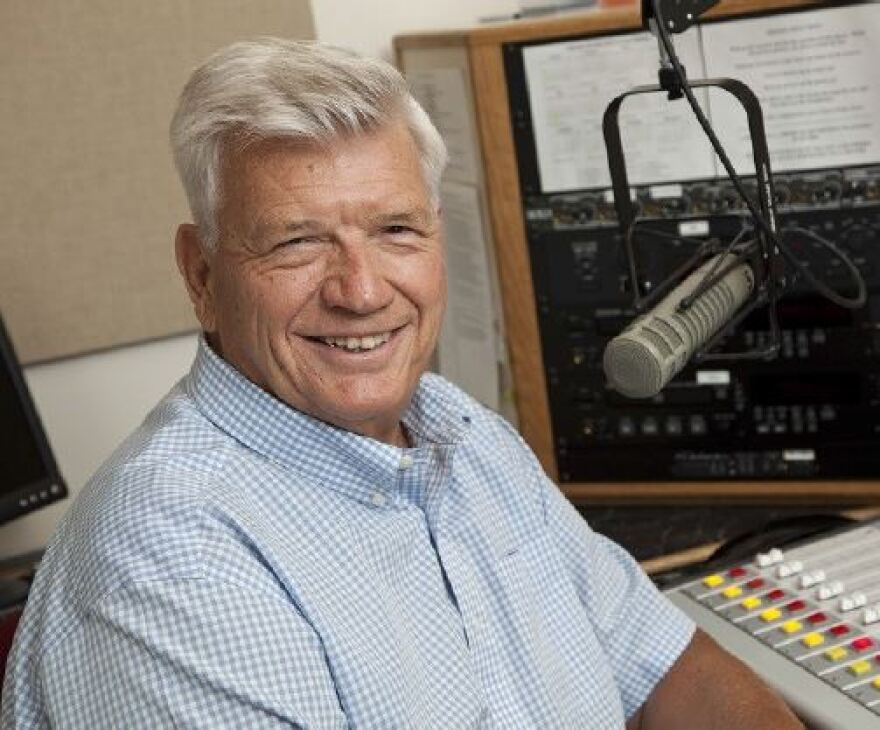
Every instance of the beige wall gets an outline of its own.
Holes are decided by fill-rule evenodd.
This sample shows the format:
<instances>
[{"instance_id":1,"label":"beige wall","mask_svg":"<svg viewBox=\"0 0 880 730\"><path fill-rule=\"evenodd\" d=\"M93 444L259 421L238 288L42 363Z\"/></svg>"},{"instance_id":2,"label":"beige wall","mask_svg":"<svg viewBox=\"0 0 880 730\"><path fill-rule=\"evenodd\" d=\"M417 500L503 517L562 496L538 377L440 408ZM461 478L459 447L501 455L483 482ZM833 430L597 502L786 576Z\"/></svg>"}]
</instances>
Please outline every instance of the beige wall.
<instances>
[{"instance_id":1,"label":"beige wall","mask_svg":"<svg viewBox=\"0 0 880 730\"><path fill-rule=\"evenodd\" d=\"M312 0L312 9L318 39L388 60L392 59L391 40L394 35L408 32L473 27L483 18L502 15L508 16L518 10L523 3L518 0L444 0L440 2L428 2L424 0L379 0L373 3L362 0Z\"/></svg>"},{"instance_id":2,"label":"beige wall","mask_svg":"<svg viewBox=\"0 0 880 730\"><path fill-rule=\"evenodd\" d=\"M314 36L309 0L31 0L4 0L0 5L0 161L0 308L24 362L41 361L193 330L194 323L170 255L174 227L189 215L168 154L167 127L176 98L192 67L212 51L234 39L265 34L310 38Z\"/></svg>"}]
</instances>

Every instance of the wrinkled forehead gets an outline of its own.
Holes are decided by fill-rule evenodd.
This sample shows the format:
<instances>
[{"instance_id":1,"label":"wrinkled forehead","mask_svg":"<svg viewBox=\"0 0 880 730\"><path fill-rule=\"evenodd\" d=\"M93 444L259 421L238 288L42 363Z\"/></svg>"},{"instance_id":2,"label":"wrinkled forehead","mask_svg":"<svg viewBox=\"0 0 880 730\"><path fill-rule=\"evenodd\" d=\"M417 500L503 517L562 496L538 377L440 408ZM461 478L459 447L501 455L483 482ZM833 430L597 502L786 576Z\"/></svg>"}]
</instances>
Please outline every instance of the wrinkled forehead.
<instances>
[{"instance_id":1,"label":"wrinkled forehead","mask_svg":"<svg viewBox=\"0 0 880 730\"><path fill-rule=\"evenodd\" d=\"M260 222L253 220L301 213L320 214L322 208L359 210L363 215L377 215L397 209L427 216L435 213L416 146L409 129L400 124L361 134L341 135L333 139L317 141L282 138L263 139L246 145L232 146L222 165L222 190L220 200L220 224L248 221L249 225Z\"/></svg>"},{"instance_id":2,"label":"wrinkled forehead","mask_svg":"<svg viewBox=\"0 0 880 730\"><path fill-rule=\"evenodd\" d=\"M416 141L404 118L397 116L383 124L363 130L355 131L341 130L317 138L281 134L277 135L254 134L243 132L230 135L220 146L219 168L224 177L230 174L235 176L292 158L298 159L305 165L332 160L343 163L357 156L369 158L381 155L395 157L399 164L421 165L420 152Z\"/></svg>"}]
</instances>

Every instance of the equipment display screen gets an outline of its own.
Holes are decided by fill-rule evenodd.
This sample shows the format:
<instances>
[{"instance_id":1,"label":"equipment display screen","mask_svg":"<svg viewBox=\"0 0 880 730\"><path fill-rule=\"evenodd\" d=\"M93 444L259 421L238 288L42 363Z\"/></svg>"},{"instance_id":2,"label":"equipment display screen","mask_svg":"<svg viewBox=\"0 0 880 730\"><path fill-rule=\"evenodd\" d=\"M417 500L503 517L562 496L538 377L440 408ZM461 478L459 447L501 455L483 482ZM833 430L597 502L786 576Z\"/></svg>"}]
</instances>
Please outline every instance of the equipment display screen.
<instances>
[{"instance_id":1,"label":"equipment display screen","mask_svg":"<svg viewBox=\"0 0 880 730\"><path fill-rule=\"evenodd\" d=\"M777 312L781 328L793 330L821 328L826 329L853 327L855 323L854 310L843 308L818 295L817 294L786 297L777 302ZM758 309L746 318L739 327L739 331L749 331L766 332L769 328L766 309Z\"/></svg>"},{"instance_id":2,"label":"equipment display screen","mask_svg":"<svg viewBox=\"0 0 880 730\"><path fill-rule=\"evenodd\" d=\"M817 405L824 404L847 405L856 405L860 403L862 396L861 378L857 372L825 372L818 374L802 374L788 373L781 375L754 375L748 379L753 404L768 405Z\"/></svg>"}]
</instances>

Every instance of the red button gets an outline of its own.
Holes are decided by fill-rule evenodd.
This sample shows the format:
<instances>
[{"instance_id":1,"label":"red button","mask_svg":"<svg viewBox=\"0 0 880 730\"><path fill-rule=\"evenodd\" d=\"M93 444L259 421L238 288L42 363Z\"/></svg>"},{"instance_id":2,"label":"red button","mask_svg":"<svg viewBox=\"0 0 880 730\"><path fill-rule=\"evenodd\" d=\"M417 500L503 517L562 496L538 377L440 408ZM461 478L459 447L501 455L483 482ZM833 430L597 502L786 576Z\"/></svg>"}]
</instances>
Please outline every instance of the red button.
<instances>
[{"instance_id":1,"label":"red button","mask_svg":"<svg viewBox=\"0 0 880 730\"><path fill-rule=\"evenodd\" d=\"M845 625L840 624L830 628L828 632L836 636L841 636L846 634L850 631L849 627Z\"/></svg>"},{"instance_id":2,"label":"red button","mask_svg":"<svg viewBox=\"0 0 880 730\"><path fill-rule=\"evenodd\" d=\"M798 599L788 603L785 607L789 612L793 612L803 610L806 606L805 601Z\"/></svg>"},{"instance_id":3,"label":"red button","mask_svg":"<svg viewBox=\"0 0 880 730\"><path fill-rule=\"evenodd\" d=\"M781 599L785 596L785 592L780 589L774 589L767 594L767 598L773 601Z\"/></svg>"},{"instance_id":4,"label":"red button","mask_svg":"<svg viewBox=\"0 0 880 730\"><path fill-rule=\"evenodd\" d=\"M812 614L805 619L812 624L817 624L825 622L827 620L827 616L821 612L817 612Z\"/></svg>"},{"instance_id":5,"label":"red button","mask_svg":"<svg viewBox=\"0 0 880 730\"><path fill-rule=\"evenodd\" d=\"M762 578L755 578L746 583L746 587L753 590L760 588L764 586L765 582Z\"/></svg>"},{"instance_id":6,"label":"red button","mask_svg":"<svg viewBox=\"0 0 880 730\"><path fill-rule=\"evenodd\" d=\"M871 647L874 645L872 638L866 636L857 639L851 642L851 647L857 651L862 651Z\"/></svg>"},{"instance_id":7,"label":"red button","mask_svg":"<svg viewBox=\"0 0 880 730\"><path fill-rule=\"evenodd\" d=\"M729 577L734 578L741 577L746 575L746 569L742 567L736 567L729 570L728 573Z\"/></svg>"}]
</instances>

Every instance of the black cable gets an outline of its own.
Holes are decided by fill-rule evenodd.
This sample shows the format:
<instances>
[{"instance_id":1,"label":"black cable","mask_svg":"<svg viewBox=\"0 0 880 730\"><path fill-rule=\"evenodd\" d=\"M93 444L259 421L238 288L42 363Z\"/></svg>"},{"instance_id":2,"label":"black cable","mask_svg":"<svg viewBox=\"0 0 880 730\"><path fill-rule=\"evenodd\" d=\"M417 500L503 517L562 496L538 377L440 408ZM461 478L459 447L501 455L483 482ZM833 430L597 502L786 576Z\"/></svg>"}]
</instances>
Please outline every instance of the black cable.
<instances>
[{"instance_id":1,"label":"black cable","mask_svg":"<svg viewBox=\"0 0 880 730\"><path fill-rule=\"evenodd\" d=\"M795 226L781 231L780 242L782 236L789 232L795 232L811 239L831 251L848 269L852 278L856 284L858 294L852 299L847 299L830 289L832 296L820 291L827 298L834 303L847 308L856 308L863 305L867 298L866 284L862 275L852 260L837 246L831 241L808 229ZM779 247L790 263L813 284L815 276L791 251L788 246L784 245ZM858 305L849 305L848 302L858 302Z\"/></svg>"},{"instance_id":2,"label":"black cable","mask_svg":"<svg viewBox=\"0 0 880 730\"><path fill-rule=\"evenodd\" d=\"M740 231L725 245L721 245L720 239L714 237L708 240L697 239L692 237L670 234L657 229L641 229L638 234L680 241L697 245L697 250L686 262L666 278L661 284L642 300L642 308L649 306L677 284L681 275L692 270L695 262L720 254L712 268L704 277L700 286L690 295L683 300L681 306L686 309L692 302L715 284L720 277L715 275L723 259L732 254L740 261L759 245L757 239L742 240L750 230L744 217ZM636 228L643 219L635 219L630 225L626 234L626 242L631 250L635 242ZM735 261L727 270L736 265ZM738 249L738 253L734 253L734 249Z\"/></svg>"},{"instance_id":3,"label":"black cable","mask_svg":"<svg viewBox=\"0 0 880 730\"><path fill-rule=\"evenodd\" d=\"M779 238L752 202L714 130L702 110L694 95L665 25L665 21L660 8L660 0L652 0L658 36L678 78L679 84L691 108L735 188L747 207L754 221L774 247L778 248L785 258L816 290L820 294L832 302L845 308L853 309L862 307L866 300L866 287L863 278L855 265L843 251L824 239L821 242L829 247L844 263L850 271L857 286L857 295L852 298L843 297L817 278L791 251ZM776 272L770 272L771 277Z\"/></svg>"}]
</instances>

